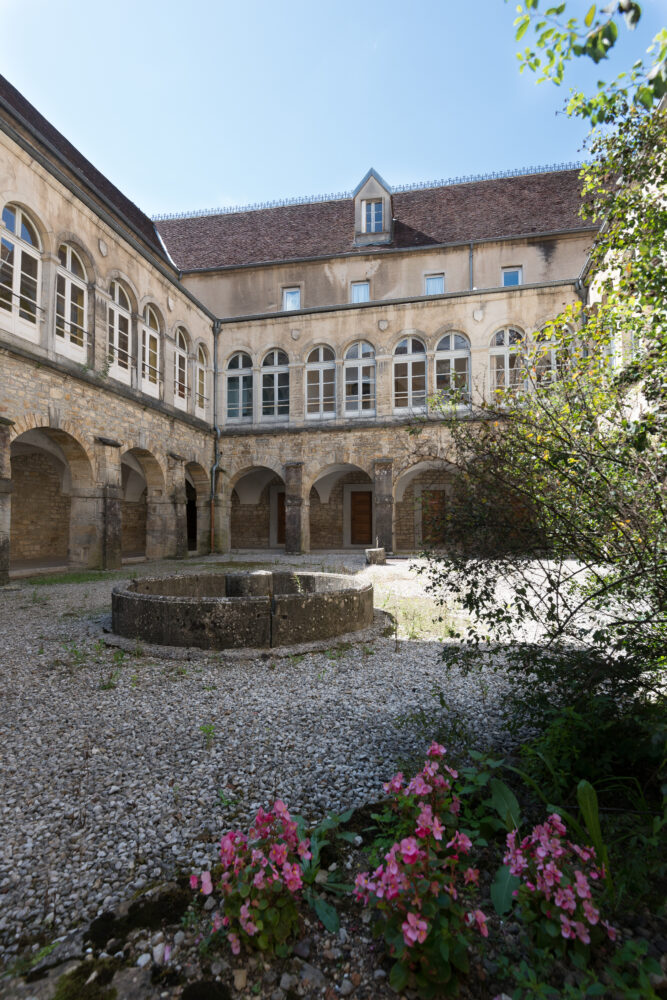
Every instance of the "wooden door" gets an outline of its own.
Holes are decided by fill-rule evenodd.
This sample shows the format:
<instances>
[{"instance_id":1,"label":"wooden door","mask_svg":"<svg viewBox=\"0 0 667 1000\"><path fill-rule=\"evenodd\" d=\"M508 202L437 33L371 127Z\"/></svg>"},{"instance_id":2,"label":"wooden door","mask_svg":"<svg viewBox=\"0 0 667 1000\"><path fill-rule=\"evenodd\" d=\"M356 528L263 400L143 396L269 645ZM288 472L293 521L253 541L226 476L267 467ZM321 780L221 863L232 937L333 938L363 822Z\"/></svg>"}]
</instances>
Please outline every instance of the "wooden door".
<instances>
[{"instance_id":1,"label":"wooden door","mask_svg":"<svg viewBox=\"0 0 667 1000\"><path fill-rule=\"evenodd\" d=\"M372 545L372 491L350 491L350 542L354 545Z\"/></svg>"},{"instance_id":2,"label":"wooden door","mask_svg":"<svg viewBox=\"0 0 667 1000\"><path fill-rule=\"evenodd\" d=\"M442 545L445 540L445 526L446 494L444 490L423 490L421 496L422 528L422 544L427 545Z\"/></svg>"},{"instance_id":3,"label":"wooden door","mask_svg":"<svg viewBox=\"0 0 667 1000\"><path fill-rule=\"evenodd\" d=\"M276 494L276 512L277 516L276 529L276 542L281 545L285 544L285 492L280 492Z\"/></svg>"}]
</instances>

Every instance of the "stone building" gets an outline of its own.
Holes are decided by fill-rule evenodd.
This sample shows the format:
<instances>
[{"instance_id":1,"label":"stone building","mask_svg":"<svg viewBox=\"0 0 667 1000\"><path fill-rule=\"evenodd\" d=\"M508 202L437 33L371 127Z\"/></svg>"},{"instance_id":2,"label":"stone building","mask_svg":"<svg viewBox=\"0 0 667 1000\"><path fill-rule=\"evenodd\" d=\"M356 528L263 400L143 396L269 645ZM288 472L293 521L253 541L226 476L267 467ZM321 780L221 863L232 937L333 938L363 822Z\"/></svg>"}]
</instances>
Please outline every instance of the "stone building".
<instances>
[{"instance_id":1,"label":"stone building","mask_svg":"<svg viewBox=\"0 0 667 1000\"><path fill-rule=\"evenodd\" d=\"M0 77L0 578L13 566L43 564L116 568L124 558L175 556L234 548L326 549L383 544L389 549L411 551L428 541L450 486L447 419L432 401L454 388L470 399L512 381L518 373L521 346L581 291L580 277L594 233L580 221L577 169L562 169L394 190L372 169L350 195L231 211L149 219L100 173L5 80ZM418 449L407 429L423 420Z\"/></svg>"}]
</instances>

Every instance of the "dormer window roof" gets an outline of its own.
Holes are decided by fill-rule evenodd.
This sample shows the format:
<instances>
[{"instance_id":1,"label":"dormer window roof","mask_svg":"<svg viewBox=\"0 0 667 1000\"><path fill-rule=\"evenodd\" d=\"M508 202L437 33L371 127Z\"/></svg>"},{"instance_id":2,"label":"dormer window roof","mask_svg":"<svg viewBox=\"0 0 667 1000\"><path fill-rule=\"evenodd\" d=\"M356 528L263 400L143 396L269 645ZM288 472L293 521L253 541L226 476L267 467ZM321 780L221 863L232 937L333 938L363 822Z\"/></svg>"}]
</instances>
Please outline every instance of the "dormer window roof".
<instances>
[{"instance_id":1,"label":"dormer window roof","mask_svg":"<svg viewBox=\"0 0 667 1000\"><path fill-rule=\"evenodd\" d=\"M379 174L371 167L353 193L355 208L355 226L354 243L358 246L379 244L392 242L392 212L391 189Z\"/></svg>"}]
</instances>

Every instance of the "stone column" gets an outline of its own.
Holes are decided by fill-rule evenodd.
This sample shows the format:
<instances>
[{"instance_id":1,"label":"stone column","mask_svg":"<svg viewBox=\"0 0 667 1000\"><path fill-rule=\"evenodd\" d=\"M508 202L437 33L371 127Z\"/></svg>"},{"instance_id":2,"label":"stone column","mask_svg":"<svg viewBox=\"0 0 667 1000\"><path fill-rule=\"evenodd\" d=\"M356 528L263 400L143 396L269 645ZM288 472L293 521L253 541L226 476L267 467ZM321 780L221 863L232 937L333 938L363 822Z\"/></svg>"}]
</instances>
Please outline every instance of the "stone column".
<instances>
[{"instance_id":1,"label":"stone column","mask_svg":"<svg viewBox=\"0 0 667 1000\"><path fill-rule=\"evenodd\" d=\"M11 495L12 489L10 455L10 432L13 422L5 418L0 417L0 586L7 583L9 578L10 544L11 510Z\"/></svg>"},{"instance_id":2,"label":"stone column","mask_svg":"<svg viewBox=\"0 0 667 1000\"><path fill-rule=\"evenodd\" d=\"M393 494L393 463L391 458L380 458L374 462L374 499L375 533L380 547L384 547L387 552L393 552L393 515L394 511Z\"/></svg>"},{"instance_id":3,"label":"stone column","mask_svg":"<svg viewBox=\"0 0 667 1000\"><path fill-rule=\"evenodd\" d=\"M187 500L185 486L184 484L174 485L171 496L173 505L174 557L180 559L186 558L187 554L187 521L186 506Z\"/></svg>"},{"instance_id":4,"label":"stone column","mask_svg":"<svg viewBox=\"0 0 667 1000\"><path fill-rule=\"evenodd\" d=\"M120 569L122 564L122 473L120 460L121 444L113 438L96 438L98 478L100 485L97 492L99 499L100 563L102 569Z\"/></svg>"},{"instance_id":5,"label":"stone column","mask_svg":"<svg viewBox=\"0 0 667 1000\"><path fill-rule=\"evenodd\" d=\"M285 553L297 554L310 551L309 524L309 506L308 499L304 498L303 471L303 463L299 461L285 463Z\"/></svg>"},{"instance_id":6,"label":"stone column","mask_svg":"<svg viewBox=\"0 0 667 1000\"><path fill-rule=\"evenodd\" d=\"M98 568L102 567L103 547L103 521L104 505L100 490L93 488L73 488L71 494L69 543L68 548L68 564L74 567L87 568Z\"/></svg>"},{"instance_id":7,"label":"stone column","mask_svg":"<svg viewBox=\"0 0 667 1000\"><path fill-rule=\"evenodd\" d=\"M205 496L200 499L198 494L196 502L197 518L197 550L199 554L205 554L210 552L210 517L211 505L209 496Z\"/></svg>"},{"instance_id":8,"label":"stone column","mask_svg":"<svg viewBox=\"0 0 667 1000\"><path fill-rule=\"evenodd\" d=\"M174 532L169 530L170 523L173 519L173 504L171 498L165 496L161 489L148 487L146 505L146 559L157 559L173 555L176 547L175 542Z\"/></svg>"},{"instance_id":9,"label":"stone column","mask_svg":"<svg viewBox=\"0 0 667 1000\"><path fill-rule=\"evenodd\" d=\"M231 490L228 482L219 474L217 479L213 510L214 528L214 551L220 553L229 553L231 546Z\"/></svg>"}]
</instances>

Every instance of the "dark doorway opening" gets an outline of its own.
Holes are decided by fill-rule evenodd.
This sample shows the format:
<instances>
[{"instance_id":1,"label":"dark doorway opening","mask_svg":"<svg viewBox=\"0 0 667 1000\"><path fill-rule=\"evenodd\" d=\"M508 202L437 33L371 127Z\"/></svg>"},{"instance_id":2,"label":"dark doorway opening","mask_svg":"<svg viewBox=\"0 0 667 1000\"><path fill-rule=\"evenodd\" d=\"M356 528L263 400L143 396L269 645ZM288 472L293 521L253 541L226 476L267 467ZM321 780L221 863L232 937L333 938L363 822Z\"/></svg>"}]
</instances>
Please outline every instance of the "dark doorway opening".
<instances>
[{"instance_id":1,"label":"dark doorway opening","mask_svg":"<svg viewBox=\"0 0 667 1000\"><path fill-rule=\"evenodd\" d=\"M187 532L187 546L189 551L197 551L197 494L195 489L190 482L186 480L186 510Z\"/></svg>"}]
</instances>

